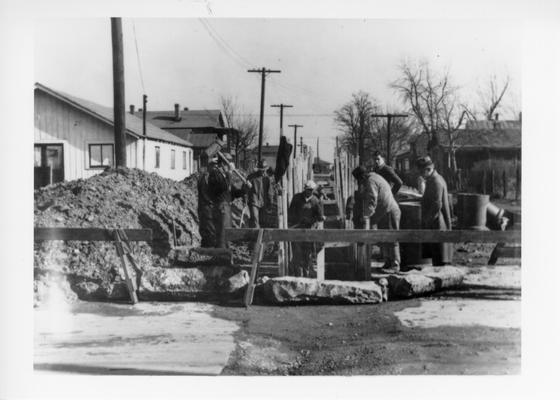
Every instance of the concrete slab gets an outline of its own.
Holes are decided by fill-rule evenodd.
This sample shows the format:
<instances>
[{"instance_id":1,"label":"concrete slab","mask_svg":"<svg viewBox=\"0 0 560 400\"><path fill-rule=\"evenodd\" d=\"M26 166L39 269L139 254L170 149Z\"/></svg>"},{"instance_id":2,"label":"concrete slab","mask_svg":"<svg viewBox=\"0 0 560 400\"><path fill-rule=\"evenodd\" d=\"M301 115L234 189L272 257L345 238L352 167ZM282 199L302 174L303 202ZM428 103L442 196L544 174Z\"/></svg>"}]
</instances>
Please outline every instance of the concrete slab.
<instances>
[{"instance_id":1,"label":"concrete slab","mask_svg":"<svg viewBox=\"0 0 560 400\"><path fill-rule=\"evenodd\" d=\"M383 287L375 282L371 281L345 281L331 280L317 281L316 279L296 277L278 277L270 279L258 287L256 293L257 299L265 303L274 304L320 303L337 304L373 304L382 302L385 297Z\"/></svg>"},{"instance_id":2,"label":"concrete slab","mask_svg":"<svg viewBox=\"0 0 560 400\"><path fill-rule=\"evenodd\" d=\"M238 328L235 323L211 317L212 306L199 303L139 303L134 306L103 303L90 303L80 302L73 305L61 305L54 307L36 309L34 315L35 324L34 343L34 367L36 371L55 371L69 373L108 374L159 374L216 375L221 373L235 347L233 334Z\"/></svg>"}]
</instances>

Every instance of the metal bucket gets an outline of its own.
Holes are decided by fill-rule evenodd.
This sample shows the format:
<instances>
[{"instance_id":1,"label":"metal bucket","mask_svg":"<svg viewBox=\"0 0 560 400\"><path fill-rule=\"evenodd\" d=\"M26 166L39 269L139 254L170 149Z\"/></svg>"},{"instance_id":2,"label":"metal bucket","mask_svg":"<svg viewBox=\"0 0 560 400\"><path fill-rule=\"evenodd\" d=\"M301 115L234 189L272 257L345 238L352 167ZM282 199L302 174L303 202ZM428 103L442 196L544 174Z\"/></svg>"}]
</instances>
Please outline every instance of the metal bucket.
<instances>
[{"instance_id":1,"label":"metal bucket","mask_svg":"<svg viewBox=\"0 0 560 400\"><path fill-rule=\"evenodd\" d=\"M487 220L487 210L489 202L489 195L468 193L457 193L457 207L456 212L458 219L458 224L461 229L480 230L487 230L486 224Z\"/></svg>"},{"instance_id":2,"label":"metal bucket","mask_svg":"<svg viewBox=\"0 0 560 400\"><path fill-rule=\"evenodd\" d=\"M403 202L399 203L401 214L400 229L421 229L421 216L422 216L420 203L411 201L409 202ZM431 264L431 258L422 258L422 243L400 243L401 266Z\"/></svg>"}]
</instances>

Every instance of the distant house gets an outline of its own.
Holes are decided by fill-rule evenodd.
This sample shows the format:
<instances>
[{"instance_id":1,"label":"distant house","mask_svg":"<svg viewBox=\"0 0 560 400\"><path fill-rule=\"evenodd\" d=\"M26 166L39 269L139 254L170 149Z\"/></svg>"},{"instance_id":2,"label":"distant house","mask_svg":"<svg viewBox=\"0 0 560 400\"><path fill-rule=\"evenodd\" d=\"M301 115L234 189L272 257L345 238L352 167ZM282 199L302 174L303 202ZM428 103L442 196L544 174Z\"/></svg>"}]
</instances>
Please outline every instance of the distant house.
<instances>
[{"instance_id":1,"label":"distant house","mask_svg":"<svg viewBox=\"0 0 560 400\"><path fill-rule=\"evenodd\" d=\"M270 145L267 143L262 146L261 152L261 156L263 160L265 160L268 166L274 169L276 166L276 161L279 145ZM258 147L254 147L251 151L243 161L242 164L243 168L250 171L257 165L258 153ZM310 153L310 147L304 144L302 150L300 145L297 146L297 149L292 149L292 157L295 150L297 156L302 157L306 159Z\"/></svg>"},{"instance_id":2,"label":"distant house","mask_svg":"<svg viewBox=\"0 0 560 400\"><path fill-rule=\"evenodd\" d=\"M319 174L327 174L331 172L332 167L332 163L322 160L318 157L315 157L313 164L313 172Z\"/></svg>"},{"instance_id":3,"label":"distant house","mask_svg":"<svg viewBox=\"0 0 560 400\"><path fill-rule=\"evenodd\" d=\"M70 95L51 89L37 82L34 91L34 113L35 117L34 144L35 188L51 183L89 177L101 172L108 167L115 166L114 121L113 109ZM193 157L192 144L187 141L147 123L144 137L142 120L127 112L126 117L126 144L127 166L157 173L162 176L180 181L193 172Z\"/></svg>"},{"instance_id":4,"label":"distant house","mask_svg":"<svg viewBox=\"0 0 560 400\"><path fill-rule=\"evenodd\" d=\"M504 172L506 181L518 180L521 157L521 136L522 124L520 120L501 121L497 120L469 121L464 128L457 133L457 138L454 143L455 157L459 174L457 184L458 188L476 190L486 193L493 192L504 179ZM403 175L408 175L413 168L415 160L419 157L431 153L438 169L452 181L450 159L449 155L450 149L448 138L444 135L439 136L439 145L428 153L428 136L423 134L415 137L409 142L409 146L396 156L397 170Z\"/></svg>"},{"instance_id":5,"label":"distant house","mask_svg":"<svg viewBox=\"0 0 560 400\"><path fill-rule=\"evenodd\" d=\"M186 108L181 109L179 104L175 104L173 111L146 111L146 118L148 122L178 137L191 143L192 145L196 169L205 164L208 157L213 155L219 150L231 151L235 130L227 127L221 110L190 110ZM143 114L142 110L134 111L134 106L130 105L130 113L141 119L143 118Z\"/></svg>"}]
</instances>

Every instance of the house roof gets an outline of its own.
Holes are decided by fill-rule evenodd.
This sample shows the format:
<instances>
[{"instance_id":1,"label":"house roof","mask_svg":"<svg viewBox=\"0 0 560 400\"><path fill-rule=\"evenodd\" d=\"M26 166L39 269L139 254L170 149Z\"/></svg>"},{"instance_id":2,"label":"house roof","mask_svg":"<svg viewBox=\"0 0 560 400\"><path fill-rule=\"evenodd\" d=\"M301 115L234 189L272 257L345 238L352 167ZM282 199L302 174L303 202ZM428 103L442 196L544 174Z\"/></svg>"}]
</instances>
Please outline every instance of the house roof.
<instances>
[{"instance_id":1,"label":"house roof","mask_svg":"<svg viewBox=\"0 0 560 400\"><path fill-rule=\"evenodd\" d=\"M167 111L146 111L146 118L153 124L163 129L192 128L222 128L225 126L223 117L220 110L212 109L214 110L183 110L179 111L179 119L175 119L175 110ZM133 114L138 117L142 117L142 111L137 111Z\"/></svg>"},{"instance_id":2,"label":"house roof","mask_svg":"<svg viewBox=\"0 0 560 400\"><path fill-rule=\"evenodd\" d=\"M503 124L504 128L486 129L461 129L456 133L455 146L460 149L466 150L485 149L505 150L506 149L520 149L522 144L521 135L521 123L517 121L504 121L510 124ZM421 134L411 139L409 143L415 143L417 150L425 150L428 143L427 135ZM449 146L449 140L445 135L441 134L439 136L441 146ZM488 126L487 122L491 123L494 121L474 121L482 123L473 126Z\"/></svg>"},{"instance_id":3,"label":"house roof","mask_svg":"<svg viewBox=\"0 0 560 400\"><path fill-rule=\"evenodd\" d=\"M169 131L170 133L190 142L194 148L206 148L216 142L222 143L218 134L214 133L201 133L195 132L191 129L174 129Z\"/></svg>"},{"instance_id":4,"label":"house roof","mask_svg":"<svg viewBox=\"0 0 560 400\"><path fill-rule=\"evenodd\" d=\"M35 83L35 88L56 98L110 125L114 125L114 117L113 108L103 106L93 102L86 100L58 91L49 88L39 83ZM184 146L192 147L192 143L157 127L147 122L146 125L146 134L147 138ZM125 113L126 133L139 138L143 136L143 120L129 113Z\"/></svg>"},{"instance_id":5,"label":"house roof","mask_svg":"<svg viewBox=\"0 0 560 400\"><path fill-rule=\"evenodd\" d=\"M521 129L521 121L517 120L475 120L466 122L465 129L470 130L484 130L517 129Z\"/></svg>"}]
</instances>

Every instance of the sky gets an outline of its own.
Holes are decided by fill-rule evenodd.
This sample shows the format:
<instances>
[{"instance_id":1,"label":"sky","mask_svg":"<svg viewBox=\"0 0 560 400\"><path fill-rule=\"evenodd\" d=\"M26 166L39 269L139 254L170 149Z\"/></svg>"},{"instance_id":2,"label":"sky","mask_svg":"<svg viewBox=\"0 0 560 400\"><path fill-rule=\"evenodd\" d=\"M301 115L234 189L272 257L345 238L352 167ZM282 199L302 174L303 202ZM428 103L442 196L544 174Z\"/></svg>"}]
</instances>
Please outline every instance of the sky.
<instances>
[{"instance_id":1,"label":"sky","mask_svg":"<svg viewBox=\"0 0 560 400\"><path fill-rule=\"evenodd\" d=\"M351 99L351 94L361 90L368 93L390 112L406 111L406 107L389 84L398 77L398 65L405 60L412 62L426 60L437 70L449 69L451 77L469 103L476 103L478 92L493 73L500 79L508 75L512 83L501 114L503 118L513 118L514 111L521 111L522 32L520 23L513 20L451 20L315 19L169 18L163 19L123 18L126 104L141 106L142 94L148 94L148 110L172 110L175 103L191 109L219 109L221 96L234 98L242 113L258 116L260 107L260 74L248 73L248 69L265 67L282 71L267 76L265 103L265 142L277 143L279 136L279 111L269 105L281 103L294 105L284 113L284 132L290 139L293 134L289 124L304 125L297 130L306 143L315 147L319 137L320 157L332 161L336 135L340 134L333 121L332 112ZM34 50L35 80L49 87L108 106L112 106L112 60L110 18L66 18L62 19L42 18L35 21Z\"/></svg>"}]
</instances>

